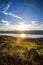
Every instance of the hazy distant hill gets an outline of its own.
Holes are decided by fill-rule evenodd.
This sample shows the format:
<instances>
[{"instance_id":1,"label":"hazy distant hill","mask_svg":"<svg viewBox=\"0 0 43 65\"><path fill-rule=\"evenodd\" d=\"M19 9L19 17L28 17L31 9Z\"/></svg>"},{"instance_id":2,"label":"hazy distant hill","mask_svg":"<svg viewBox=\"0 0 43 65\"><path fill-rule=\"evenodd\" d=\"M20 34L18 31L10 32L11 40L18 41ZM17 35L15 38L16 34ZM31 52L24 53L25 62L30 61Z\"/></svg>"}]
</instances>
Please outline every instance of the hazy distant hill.
<instances>
[{"instance_id":1,"label":"hazy distant hill","mask_svg":"<svg viewBox=\"0 0 43 65\"><path fill-rule=\"evenodd\" d=\"M43 34L43 30L30 30L28 31L0 31L0 33L9 33L20 34L22 33L27 34Z\"/></svg>"}]
</instances>

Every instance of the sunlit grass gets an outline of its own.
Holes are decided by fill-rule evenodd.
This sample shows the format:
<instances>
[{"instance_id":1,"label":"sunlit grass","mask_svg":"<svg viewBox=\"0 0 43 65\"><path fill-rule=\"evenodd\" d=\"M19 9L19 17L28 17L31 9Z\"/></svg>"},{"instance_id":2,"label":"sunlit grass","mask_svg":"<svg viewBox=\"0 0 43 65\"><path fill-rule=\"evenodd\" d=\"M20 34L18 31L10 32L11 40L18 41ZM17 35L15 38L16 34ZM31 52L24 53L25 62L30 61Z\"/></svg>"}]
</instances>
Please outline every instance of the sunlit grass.
<instances>
[{"instance_id":1,"label":"sunlit grass","mask_svg":"<svg viewBox=\"0 0 43 65\"><path fill-rule=\"evenodd\" d=\"M22 53L26 50L29 50L33 48L36 49L38 48L36 47L41 47L41 45L38 45L36 42L24 41L24 39L20 38L16 38L18 39L11 37L3 37L2 42L0 42L1 43L2 43L4 44L0 44L0 49L2 45L10 43L9 44L13 47L9 49L4 48L3 47L2 52L7 53L11 55L15 53L18 54L24 54ZM41 50L36 50L40 56L42 54L43 56L43 49L39 49ZM18 48L19 45L20 48ZM16 47L16 48L15 49L15 47Z\"/></svg>"}]
</instances>

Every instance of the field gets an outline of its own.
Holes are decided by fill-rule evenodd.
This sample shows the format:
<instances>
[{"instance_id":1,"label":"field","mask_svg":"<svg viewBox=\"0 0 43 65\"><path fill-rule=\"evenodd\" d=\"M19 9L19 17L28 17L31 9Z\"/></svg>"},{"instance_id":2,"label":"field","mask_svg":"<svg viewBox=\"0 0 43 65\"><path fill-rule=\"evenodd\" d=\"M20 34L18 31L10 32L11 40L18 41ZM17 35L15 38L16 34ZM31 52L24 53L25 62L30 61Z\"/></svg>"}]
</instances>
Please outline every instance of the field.
<instances>
[{"instance_id":1,"label":"field","mask_svg":"<svg viewBox=\"0 0 43 65\"><path fill-rule=\"evenodd\" d=\"M43 38L16 38L8 36L0 36L0 65L43 65Z\"/></svg>"}]
</instances>

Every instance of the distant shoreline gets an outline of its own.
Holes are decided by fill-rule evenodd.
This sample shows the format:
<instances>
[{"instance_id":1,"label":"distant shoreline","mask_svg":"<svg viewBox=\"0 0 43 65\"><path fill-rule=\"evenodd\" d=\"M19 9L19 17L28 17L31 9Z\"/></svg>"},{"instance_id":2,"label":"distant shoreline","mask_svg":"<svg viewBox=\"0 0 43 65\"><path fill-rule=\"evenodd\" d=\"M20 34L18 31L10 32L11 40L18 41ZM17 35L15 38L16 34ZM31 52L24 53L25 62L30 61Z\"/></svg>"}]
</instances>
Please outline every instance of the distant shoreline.
<instances>
[{"instance_id":1,"label":"distant shoreline","mask_svg":"<svg viewBox=\"0 0 43 65\"><path fill-rule=\"evenodd\" d=\"M35 34L40 35L38 34L43 35L43 30L31 30L29 31L0 31L0 33L4 34L2 33L9 34L7 33L12 34L23 34L21 33L28 34Z\"/></svg>"}]
</instances>

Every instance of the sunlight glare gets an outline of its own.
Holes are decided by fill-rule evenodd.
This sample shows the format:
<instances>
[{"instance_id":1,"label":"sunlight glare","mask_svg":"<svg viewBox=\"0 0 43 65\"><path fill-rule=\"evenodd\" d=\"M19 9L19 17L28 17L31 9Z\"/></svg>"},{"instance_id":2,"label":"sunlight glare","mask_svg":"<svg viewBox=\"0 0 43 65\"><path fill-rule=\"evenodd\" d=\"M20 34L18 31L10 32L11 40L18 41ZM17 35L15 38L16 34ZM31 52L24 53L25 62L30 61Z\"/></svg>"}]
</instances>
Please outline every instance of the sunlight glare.
<instances>
[{"instance_id":1,"label":"sunlight glare","mask_svg":"<svg viewBox=\"0 0 43 65\"><path fill-rule=\"evenodd\" d=\"M20 34L21 39L22 38L25 38L25 34Z\"/></svg>"},{"instance_id":2,"label":"sunlight glare","mask_svg":"<svg viewBox=\"0 0 43 65\"><path fill-rule=\"evenodd\" d=\"M27 25L24 23L20 23L19 27L18 25L18 30L22 31L27 30Z\"/></svg>"}]
</instances>

